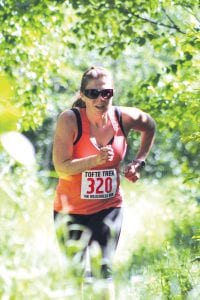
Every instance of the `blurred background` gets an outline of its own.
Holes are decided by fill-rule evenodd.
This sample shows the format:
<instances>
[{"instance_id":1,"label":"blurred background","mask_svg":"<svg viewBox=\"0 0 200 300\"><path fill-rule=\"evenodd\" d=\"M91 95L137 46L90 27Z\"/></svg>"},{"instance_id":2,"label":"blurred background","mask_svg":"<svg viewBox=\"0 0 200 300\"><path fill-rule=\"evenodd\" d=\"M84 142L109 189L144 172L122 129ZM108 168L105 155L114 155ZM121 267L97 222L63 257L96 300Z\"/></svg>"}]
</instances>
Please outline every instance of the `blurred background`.
<instances>
[{"instance_id":1,"label":"blurred background","mask_svg":"<svg viewBox=\"0 0 200 300\"><path fill-rule=\"evenodd\" d=\"M56 121L60 112L70 107L77 95L82 74L90 66L99 65L109 69L113 75L115 86L114 105L135 106L151 114L157 124L156 139L140 181L132 185L122 177L122 185L126 199L124 204L125 214L121 237L114 264L115 276L116 299L200 299L199 281L200 277L199 261L200 219L200 106L199 95L200 29L199 4L197 0L183 1L153 0L149 1L113 0L108 2L103 0L73 1L1 0L0 5L0 199L0 299L81 299L80 279L71 261L61 254L56 238L52 216L52 208L57 177L52 164L52 144ZM132 133L129 137L129 146L125 163L133 159L139 143L138 133ZM83 299L104 299L97 286ZM99 255L94 248L94 257Z\"/></svg>"}]
</instances>

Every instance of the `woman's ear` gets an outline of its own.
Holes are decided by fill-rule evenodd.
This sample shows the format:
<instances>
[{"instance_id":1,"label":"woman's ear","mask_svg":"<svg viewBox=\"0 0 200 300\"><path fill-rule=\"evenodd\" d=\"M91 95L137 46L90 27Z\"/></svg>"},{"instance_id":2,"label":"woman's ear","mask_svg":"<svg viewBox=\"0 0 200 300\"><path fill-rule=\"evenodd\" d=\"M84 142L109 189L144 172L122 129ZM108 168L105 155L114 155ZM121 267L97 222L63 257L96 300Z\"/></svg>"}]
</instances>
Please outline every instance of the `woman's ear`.
<instances>
[{"instance_id":1,"label":"woman's ear","mask_svg":"<svg viewBox=\"0 0 200 300\"><path fill-rule=\"evenodd\" d=\"M82 93L81 90L79 94L82 101L85 102L84 97L83 91Z\"/></svg>"}]
</instances>

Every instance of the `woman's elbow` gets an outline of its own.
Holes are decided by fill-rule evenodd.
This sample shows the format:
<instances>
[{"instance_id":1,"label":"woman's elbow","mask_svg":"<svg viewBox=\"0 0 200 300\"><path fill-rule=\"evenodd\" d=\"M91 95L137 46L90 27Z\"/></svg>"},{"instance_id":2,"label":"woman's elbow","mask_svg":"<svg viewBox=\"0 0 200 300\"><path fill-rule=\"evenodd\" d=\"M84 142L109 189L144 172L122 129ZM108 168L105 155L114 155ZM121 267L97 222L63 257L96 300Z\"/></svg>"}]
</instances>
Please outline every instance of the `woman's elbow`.
<instances>
[{"instance_id":1,"label":"woman's elbow","mask_svg":"<svg viewBox=\"0 0 200 300\"><path fill-rule=\"evenodd\" d=\"M155 120L151 117L149 115L148 129L148 131L152 133L154 135L156 131L156 124Z\"/></svg>"},{"instance_id":2,"label":"woman's elbow","mask_svg":"<svg viewBox=\"0 0 200 300\"><path fill-rule=\"evenodd\" d=\"M68 170L67 166L62 163L60 163L55 159L53 159L53 162L55 170L57 174L60 179L65 179L69 176L72 175L70 171L71 170Z\"/></svg>"}]
</instances>

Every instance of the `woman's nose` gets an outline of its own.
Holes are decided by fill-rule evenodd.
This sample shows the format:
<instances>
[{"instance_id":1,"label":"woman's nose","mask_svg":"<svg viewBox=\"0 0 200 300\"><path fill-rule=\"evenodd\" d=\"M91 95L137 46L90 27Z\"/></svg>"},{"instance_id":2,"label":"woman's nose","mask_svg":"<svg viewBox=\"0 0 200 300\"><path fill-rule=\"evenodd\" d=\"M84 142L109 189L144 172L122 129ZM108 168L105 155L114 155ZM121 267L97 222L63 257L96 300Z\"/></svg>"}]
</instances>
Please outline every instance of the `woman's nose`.
<instances>
[{"instance_id":1,"label":"woman's nose","mask_svg":"<svg viewBox=\"0 0 200 300\"><path fill-rule=\"evenodd\" d=\"M101 99L99 100L104 101L107 100L100 94L97 99Z\"/></svg>"}]
</instances>

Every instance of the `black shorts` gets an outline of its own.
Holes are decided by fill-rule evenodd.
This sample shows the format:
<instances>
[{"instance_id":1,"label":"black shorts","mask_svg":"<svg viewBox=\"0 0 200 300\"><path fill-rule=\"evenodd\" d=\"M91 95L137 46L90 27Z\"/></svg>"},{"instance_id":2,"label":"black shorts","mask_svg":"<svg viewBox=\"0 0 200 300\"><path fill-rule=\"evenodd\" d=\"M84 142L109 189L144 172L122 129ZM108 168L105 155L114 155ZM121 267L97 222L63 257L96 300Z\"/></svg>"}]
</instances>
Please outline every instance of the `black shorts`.
<instances>
[{"instance_id":1,"label":"black shorts","mask_svg":"<svg viewBox=\"0 0 200 300\"><path fill-rule=\"evenodd\" d=\"M78 240L85 235L87 237L83 240L87 240L87 244L86 247L94 241L98 243L102 252L102 259L103 263L111 266L114 253L117 246L121 230L123 212L122 214L122 208L109 208L96 213L87 215L73 214L68 214L69 218L66 223L66 229L68 232L68 240ZM58 217L66 216L56 212L54 212L54 216L55 222ZM87 231L89 233L86 235Z\"/></svg>"}]
</instances>

